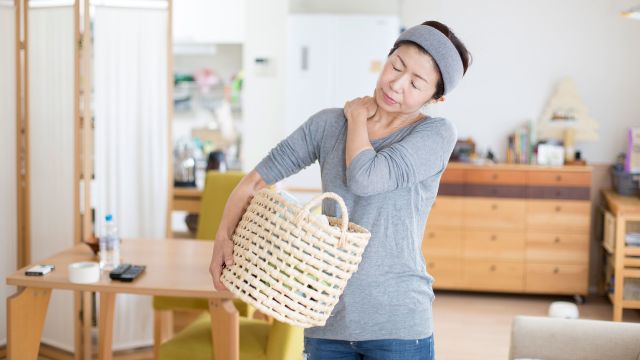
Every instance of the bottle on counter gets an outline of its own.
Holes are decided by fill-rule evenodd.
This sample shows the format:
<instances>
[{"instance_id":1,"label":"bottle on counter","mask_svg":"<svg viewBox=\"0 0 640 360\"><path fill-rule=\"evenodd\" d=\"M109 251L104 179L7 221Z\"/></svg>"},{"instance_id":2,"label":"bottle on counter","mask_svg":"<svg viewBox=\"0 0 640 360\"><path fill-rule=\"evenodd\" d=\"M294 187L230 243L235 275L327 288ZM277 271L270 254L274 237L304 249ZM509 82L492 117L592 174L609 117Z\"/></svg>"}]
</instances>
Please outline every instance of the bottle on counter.
<instances>
[{"instance_id":1,"label":"bottle on counter","mask_svg":"<svg viewBox=\"0 0 640 360\"><path fill-rule=\"evenodd\" d=\"M120 264L120 238L118 235L117 227L112 215L113 214L106 214L105 219L104 230L99 242L100 250L99 254L100 260L100 269L111 271Z\"/></svg>"}]
</instances>

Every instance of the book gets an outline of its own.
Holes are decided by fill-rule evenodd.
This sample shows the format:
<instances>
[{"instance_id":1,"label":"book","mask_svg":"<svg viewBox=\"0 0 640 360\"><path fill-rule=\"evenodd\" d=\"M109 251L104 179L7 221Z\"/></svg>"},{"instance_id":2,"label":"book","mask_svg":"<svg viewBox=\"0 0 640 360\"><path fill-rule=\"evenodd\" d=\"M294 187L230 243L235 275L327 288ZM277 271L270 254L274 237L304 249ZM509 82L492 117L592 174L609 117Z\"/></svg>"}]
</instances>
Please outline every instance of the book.
<instances>
[{"instance_id":1,"label":"book","mask_svg":"<svg viewBox=\"0 0 640 360\"><path fill-rule=\"evenodd\" d=\"M628 133L628 143L626 155L625 160L625 172L630 173L640 173L640 128L629 128Z\"/></svg>"}]
</instances>

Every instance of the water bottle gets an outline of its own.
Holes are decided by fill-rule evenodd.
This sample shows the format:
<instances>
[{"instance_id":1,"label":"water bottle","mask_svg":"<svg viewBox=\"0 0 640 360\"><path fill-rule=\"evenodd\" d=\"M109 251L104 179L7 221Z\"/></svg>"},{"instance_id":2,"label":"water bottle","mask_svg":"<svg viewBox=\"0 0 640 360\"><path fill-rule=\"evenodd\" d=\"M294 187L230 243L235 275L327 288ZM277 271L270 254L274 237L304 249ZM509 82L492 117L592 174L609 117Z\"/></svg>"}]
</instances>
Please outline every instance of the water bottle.
<instances>
[{"instance_id":1,"label":"water bottle","mask_svg":"<svg viewBox=\"0 0 640 360\"><path fill-rule=\"evenodd\" d=\"M104 270L112 270L120 264L120 239L118 235L116 225L112 215L110 214L105 216L105 222L103 235L100 238L100 267Z\"/></svg>"}]
</instances>

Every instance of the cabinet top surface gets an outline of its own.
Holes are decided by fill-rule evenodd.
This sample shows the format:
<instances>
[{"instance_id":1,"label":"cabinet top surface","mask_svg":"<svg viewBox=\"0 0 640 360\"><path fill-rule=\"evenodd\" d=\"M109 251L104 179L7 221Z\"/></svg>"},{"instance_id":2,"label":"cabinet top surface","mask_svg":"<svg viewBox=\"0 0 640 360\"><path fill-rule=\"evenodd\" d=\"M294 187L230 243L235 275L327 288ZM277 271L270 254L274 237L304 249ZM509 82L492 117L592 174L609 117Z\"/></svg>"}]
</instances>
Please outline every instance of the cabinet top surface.
<instances>
[{"instance_id":1,"label":"cabinet top surface","mask_svg":"<svg viewBox=\"0 0 640 360\"><path fill-rule=\"evenodd\" d=\"M449 169L472 169L495 170L507 170L536 171L551 171L574 172L588 172L592 171L592 167L588 166L547 166L541 165L519 164L511 164L501 163L495 164L491 163L483 164L478 164L455 162L450 162L447 167Z\"/></svg>"},{"instance_id":2,"label":"cabinet top surface","mask_svg":"<svg viewBox=\"0 0 640 360\"><path fill-rule=\"evenodd\" d=\"M602 190L603 194L610 210L615 214L620 214L620 213L637 215L640 216L640 198L633 196L626 196L620 195L612 190Z\"/></svg>"}]
</instances>

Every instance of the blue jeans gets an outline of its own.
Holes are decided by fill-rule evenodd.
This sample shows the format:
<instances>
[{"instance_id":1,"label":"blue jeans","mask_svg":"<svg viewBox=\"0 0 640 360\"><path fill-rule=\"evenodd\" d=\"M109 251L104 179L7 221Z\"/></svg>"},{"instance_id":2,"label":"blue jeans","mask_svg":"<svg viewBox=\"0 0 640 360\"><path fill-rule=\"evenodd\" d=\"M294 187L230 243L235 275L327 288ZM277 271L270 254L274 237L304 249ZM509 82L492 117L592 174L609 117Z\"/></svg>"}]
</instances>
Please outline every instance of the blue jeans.
<instances>
[{"instance_id":1,"label":"blue jeans","mask_svg":"<svg viewBox=\"0 0 640 360\"><path fill-rule=\"evenodd\" d=\"M304 337L304 347L303 360L417 360L435 360L433 335L426 338L415 340L406 340L390 339L363 341L348 341L321 339Z\"/></svg>"}]
</instances>

